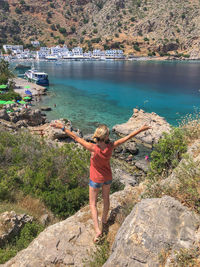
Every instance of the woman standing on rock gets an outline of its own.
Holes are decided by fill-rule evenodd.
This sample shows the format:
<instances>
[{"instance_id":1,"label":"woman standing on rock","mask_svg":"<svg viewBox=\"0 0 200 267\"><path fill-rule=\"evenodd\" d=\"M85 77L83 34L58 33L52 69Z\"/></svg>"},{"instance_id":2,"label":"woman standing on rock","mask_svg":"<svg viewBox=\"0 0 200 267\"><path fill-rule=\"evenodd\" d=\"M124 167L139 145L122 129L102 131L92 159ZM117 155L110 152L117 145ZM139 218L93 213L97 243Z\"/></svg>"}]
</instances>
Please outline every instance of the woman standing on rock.
<instances>
[{"instance_id":1,"label":"woman standing on rock","mask_svg":"<svg viewBox=\"0 0 200 267\"><path fill-rule=\"evenodd\" d=\"M151 128L151 127L144 125L138 130L133 132L128 135L113 142L110 142L109 137L109 128L105 125L100 125L96 130L93 136L93 138L96 144L88 142L81 138L77 136L72 132L67 129L60 123L55 123L50 126L62 129L66 134L80 144L85 148L91 152L90 169L89 194L89 200L92 217L96 234L94 240L95 244L98 242L102 234L102 230L99 224L98 218L97 203L97 199L100 188L102 187L103 208L102 219L102 226L107 223L107 217L109 210L110 202L109 198L110 190L110 186L112 182L112 174L110 164L110 159L112 155L112 151L117 147L138 134Z\"/></svg>"}]
</instances>

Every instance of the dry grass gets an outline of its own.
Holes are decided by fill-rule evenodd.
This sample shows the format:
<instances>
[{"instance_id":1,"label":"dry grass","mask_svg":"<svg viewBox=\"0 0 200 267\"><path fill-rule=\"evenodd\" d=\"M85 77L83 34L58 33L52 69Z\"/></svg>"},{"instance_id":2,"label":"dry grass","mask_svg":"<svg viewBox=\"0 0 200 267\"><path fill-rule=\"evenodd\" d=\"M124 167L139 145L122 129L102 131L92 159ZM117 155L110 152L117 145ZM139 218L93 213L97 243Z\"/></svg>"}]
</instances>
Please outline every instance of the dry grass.
<instances>
[{"instance_id":1,"label":"dry grass","mask_svg":"<svg viewBox=\"0 0 200 267\"><path fill-rule=\"evenodd\" d=\"M48 214L49 218L49 224L52 224L58 222L58 219L54 218L53 214L51 213L40 199L37 199L29 195L28 195L24 197L23 197L18 200L18 205L22 208L28 211L28 213L32 215L35 219L39 220L43 214Z\"/></svg>"},{"instance_id":2,"label":"dry grass","mask_svg":"<svg viewBox=\"0 0 200 267\"><path fill-rule=\"evenodd\" d=\"M162 249L158 256L159 260L159 267L165 267L166 262L171 253L170 247L169 249Z\"/></svg>"},{"instance_id":3,"label":"dry grass","mask_svg":"<svg viewBox=\"0 0 200 267\"><path fill-rule=\"evenodd\" d=\"M52 214L42 202L38 199L34 198L29 195L30 196L24 196L20 194L18 194L18 198L16 202L1 202L0 205L0 213L2 213L6 211L15 211L17 215L18 214L28 214L38 221L39 221L42 215L47 214L49 215L49 224L52 224L58 222L59 220L52 215Z\"/></svg>"},{"instance_id":4,"label":"dry grass","mask_svg":"<svg viewBox=\"0 0 200 267\"><path fill-rule=\"evenodd\" d=\"M186 141L187 139L188 144L190 144L195 140L199 139L200 135L200 113L196 108L193 114L189 114L183 118L179 124L179 127L183 128L185 131Z\"/></svg>"}]
</instances>

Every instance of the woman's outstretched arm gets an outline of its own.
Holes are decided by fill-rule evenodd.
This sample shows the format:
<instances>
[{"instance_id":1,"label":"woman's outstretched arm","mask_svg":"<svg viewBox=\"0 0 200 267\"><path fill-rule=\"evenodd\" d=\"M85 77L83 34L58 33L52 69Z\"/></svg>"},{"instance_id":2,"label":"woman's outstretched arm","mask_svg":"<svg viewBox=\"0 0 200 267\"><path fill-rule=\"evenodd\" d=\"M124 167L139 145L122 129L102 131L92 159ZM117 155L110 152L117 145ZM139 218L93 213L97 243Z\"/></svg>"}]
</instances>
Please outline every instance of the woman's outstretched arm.
<instances>
[{"instance_id":1,"label":"woman's outstretched arm","mask_svg":"<svg viewBox=\"0 0 200 267\"><path fill-rule=\"evenodd\" d=\"M114 142L114 148L115 148L120 145L124 143L135 136L141 132L145 131L149 129L151 129L151 127L146 125L143 125L139 130L135 131L124 137L119 139Z\"/></svg>"},{"instance_id":2,"label":"woman's outstretched arm","mask_svg":"<svg viewBox=\"0 0 200 267\"><path fill-rule=\"evenodd\" d=\"M65 128L64 131L69 137L73 139L77 142L79 143L85 148L91 152L94 152L95 148L95 145L91 143L86 141L82 138L78 137L76 134ZM60 128L60 129L64 128L64 125L61 123L55 122L57 123L52 123L51 126L55 128Z\"/></svg>"}]
</instances>

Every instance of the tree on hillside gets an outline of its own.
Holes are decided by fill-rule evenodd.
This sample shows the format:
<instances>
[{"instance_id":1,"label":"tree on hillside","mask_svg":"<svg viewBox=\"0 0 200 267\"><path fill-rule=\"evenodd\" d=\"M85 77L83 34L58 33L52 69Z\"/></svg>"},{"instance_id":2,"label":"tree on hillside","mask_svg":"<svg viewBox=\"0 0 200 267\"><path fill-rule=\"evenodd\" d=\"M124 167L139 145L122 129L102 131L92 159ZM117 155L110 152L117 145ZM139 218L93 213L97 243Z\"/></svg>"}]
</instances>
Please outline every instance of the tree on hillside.
<instances>
[{"instance_id":1,"label":"tree on hillside","mask_svg":"<svg viewBox=\"0 0 200 267\"><path fill-rule=\"evenodd\" d=\"M6 61L2 59L0 62L0 84L7 84L9 80L9 79L14 77L14 75L10 69L9 67L9 63Z\"/></svg>"}]
</instances>

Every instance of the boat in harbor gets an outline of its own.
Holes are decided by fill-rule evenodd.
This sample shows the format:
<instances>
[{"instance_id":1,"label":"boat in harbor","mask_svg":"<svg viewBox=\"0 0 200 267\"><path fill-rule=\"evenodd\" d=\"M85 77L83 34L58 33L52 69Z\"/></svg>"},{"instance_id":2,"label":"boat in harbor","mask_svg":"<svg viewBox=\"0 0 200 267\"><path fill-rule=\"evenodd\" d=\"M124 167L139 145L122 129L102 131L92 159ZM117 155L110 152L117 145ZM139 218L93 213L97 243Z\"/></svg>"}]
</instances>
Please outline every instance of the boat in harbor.
<instances>
[{"instance_id":1,"label":"boat in harbor","mask_svg":"<svg viewBox=\"0 0 200 267\"><path fill-rule=\"evenodd\" d=\"M48 74L44 72L40 72L35 69L31 69L27 71L26 71L24 75L24 76L28 81L33 82L39 85L43 86L47 86L49 85Z\"/></svg>"}]
</instances>

